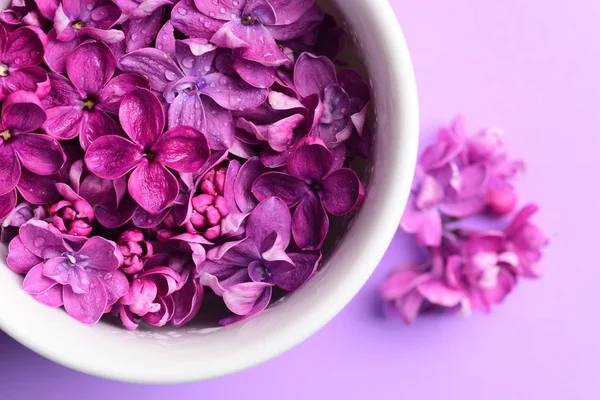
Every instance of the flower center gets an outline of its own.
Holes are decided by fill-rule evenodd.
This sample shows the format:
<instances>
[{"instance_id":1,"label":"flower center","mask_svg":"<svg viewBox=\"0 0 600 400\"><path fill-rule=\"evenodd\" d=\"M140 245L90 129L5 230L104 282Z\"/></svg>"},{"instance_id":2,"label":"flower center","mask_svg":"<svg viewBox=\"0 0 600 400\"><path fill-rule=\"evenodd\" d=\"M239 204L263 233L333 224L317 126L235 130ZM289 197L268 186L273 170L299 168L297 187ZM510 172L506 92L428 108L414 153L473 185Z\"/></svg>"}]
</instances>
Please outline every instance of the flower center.
<instances>
[{"instance_id":1,"label":"flower center","mask_svg":"<svg viewBox=\"0 0 600 400\"><path fill-rule=\"evenodd\" d=\"M8 141L11 137L12 136L9 130L7 129L1 132L0 131L0 136L4 141Z\"/></svg>"},{"instance_id":2,"label":"flower center","mask_svg":"<svg viewBox=\"0 0 600 400\"><path fill-rule=\"evenodd\" d=\"M94 108L96 104L94 101L88 98L84 102L84 108L90 111L92 111Z\"/></svg>"},{"instance_id":3,"label":"flower center","mask_svg":"<svg viewBox=\"0 0 600 400\"><path fill-rule=\"evenodd\" d=\"M156 152L152 151L153 150L148 149L144 154L143 156L149 160L147 161L154 161L157 155Z\"/></svg>"},{"instance_id":4,"label":"flower center","mask_svg":"<svg viewBox=\"0 0 600 400\"><path fill-rule=\"evenodd\" d=\"M312 185L312 186L315 191L319 191L323 188L322 187L321 183L318 182Z\"/></svg>"},{"instance_id":5,"label":"flower center","mask_svg":"<svg viewBox=\"0 0 600 400\"><path fill-rule=\"evenodd\" d=\"M9 69L8 65L1 63L0 64L0 76L2 77L6 77L8 74L8 69Z\"/></svg>"},{"instance_id":6,"label":"flower center","mask_svg":"<svg viewBox=\"0 0 600 400\"><path fill-rule=\"evenodd\" d=\"M73 29L77 30L81 29L85 27L85 24L83 22L79 21L76 22L72 24L72 26Z\"/></svg>"},{"instance_id":7,"label":"flower center","mask_svg":"<svg viewBox=\"0 0 600 400\"><path fill-rule=\"evenodd\" d=\"M257 20L254 16L250 15L243 15L241 19L242 24L248 26L253 25Z\"/></svg>"},{"instance_id":8,"label":"flower center","mask_svg":"<svg viewBox=\"0 0 600 400\"><path fill-rule=\"evenodd\" d=\"M71 254L65 254L66 259L66 265L68 268L72 268L76 263L77 261L75 257Z\"/></svg>"}]
</instances>

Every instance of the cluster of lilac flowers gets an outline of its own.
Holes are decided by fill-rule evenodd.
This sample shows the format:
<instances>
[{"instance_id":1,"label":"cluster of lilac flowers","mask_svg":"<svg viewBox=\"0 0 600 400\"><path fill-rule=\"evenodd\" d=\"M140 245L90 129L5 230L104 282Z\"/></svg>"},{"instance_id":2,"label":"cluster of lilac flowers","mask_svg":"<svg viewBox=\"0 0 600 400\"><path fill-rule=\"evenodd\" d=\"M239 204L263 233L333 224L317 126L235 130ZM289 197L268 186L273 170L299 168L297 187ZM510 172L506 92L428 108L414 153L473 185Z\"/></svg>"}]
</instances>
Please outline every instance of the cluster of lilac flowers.
<instances>
[{"instance_id":1,"label":"cluster of lilac flowers","mask_svg":"<svg viewBox=\"0 0 600 400\"><path fill-rule=\"evenodd\" d=\"M418 164L412 192L401 223L402 230L414 235L418 244L424 247L428 256L425 262L411 263L393 272L383 284L380 290L386 313L409 324L421 313L436 311L452 311L468 316L472 310L488 313L493 305L501 302L512 291L520 277L537 278L542 274L538 263L548 239L530 219L538 210L537 205L527 205L515 213L518 201L513 182L524 168L523 162L511 160L500 130L486 129L473 136L466 135L463 118L459 117L450 128L441 130L435 142L424 150Z\"/></svg>"},{"instance_id":2,"label":"cluster of lilac flowers","mask_svg":"<svg viewBox=\"0 0 600 400\"><path fill-rule=\"evenodd\" d=\"M310 0L13 0L11 7L0 12L0 214L2 241L8 245L7 266L24 277L23 289L41 303L51 307L63 307L70 316L91 325L107 314L118 317L128 329L136 329L142 321L155 326L182 326L204 311L226 325L264 311L274 297L301 287L316 271L322 258L322 248L329 231L330 218L349 215L363 202L364 187L356 173L347 167L353 158L368 156L370 135L365 124L370 98L368 85L355 70L341 68L337 58L342 46L343 31Z\"/></svg>"}]
</instances>

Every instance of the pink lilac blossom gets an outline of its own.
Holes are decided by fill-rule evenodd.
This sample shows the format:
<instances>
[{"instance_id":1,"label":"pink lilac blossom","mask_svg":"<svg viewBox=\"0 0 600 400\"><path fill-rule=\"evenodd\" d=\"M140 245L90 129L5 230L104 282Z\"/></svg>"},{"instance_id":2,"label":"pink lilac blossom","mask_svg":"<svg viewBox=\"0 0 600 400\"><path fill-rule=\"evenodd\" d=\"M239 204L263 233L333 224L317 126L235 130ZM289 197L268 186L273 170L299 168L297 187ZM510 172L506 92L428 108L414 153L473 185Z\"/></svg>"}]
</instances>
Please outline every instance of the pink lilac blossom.
<instances>
[{"instance_id":1,"label":"pink lilac blossom","mask_svg":"<svg viewBox=\"0 0 600 400\"><path fill-rule=\"evenodd\" d=\"M42 304L63 309L84 324L96 324L102 317L119 319L128 330L144 325L180 327L199 315L227 325L258 314L276 300L311 280L328 248L322 248L329 231L330 217L350 216L361 204L366 192L357 174L348 167L357 155L368 156L369 131L365 122L371 92L365 80L356 71L338 68L344 33L331 16L325 16L313 0L13 0L9 8L0 12L0 240L8 246L7 266L23 277L23 289ZM534 271L534 229L522 220L511 231L511 251L529 261L524 270ZM485 201L499 212L508 205L508 166L498 163L496 180L485 181L494 193ZM492 135L471 144L477 157L500 159L502 154L491 155Z\"/></svg>"},{"instance_id":2,"label":"pink lilac blossom","mask_svg":"<svg viewBox=\"0 0 600 400\"><path fill-rule=\"evenodd\" d=\"M524 207L500 230L494 220L513 213L518 199L512 182L523 166L522 161L512 161L497 129L488 129L468 138L465 132L463 119L459 117L450 128L441 130L435 143L425 149L420 159L411 196L401 224L402 229L415 235L418 243L428 249L429 259L421 263L410 263L392 273L382 285L380 291L386 313L411 324L420 313L444 310L467 315L473 310L489 313L492 306L501 302L514 289L520 277L536 278L541 276L540 261L543 249L548 243L547 237L530 219L539 209L533 204ZM483 216L483 228L480 221L477 225L478 229L468 228L469 217Z\"/></svg>"}]
</instances>

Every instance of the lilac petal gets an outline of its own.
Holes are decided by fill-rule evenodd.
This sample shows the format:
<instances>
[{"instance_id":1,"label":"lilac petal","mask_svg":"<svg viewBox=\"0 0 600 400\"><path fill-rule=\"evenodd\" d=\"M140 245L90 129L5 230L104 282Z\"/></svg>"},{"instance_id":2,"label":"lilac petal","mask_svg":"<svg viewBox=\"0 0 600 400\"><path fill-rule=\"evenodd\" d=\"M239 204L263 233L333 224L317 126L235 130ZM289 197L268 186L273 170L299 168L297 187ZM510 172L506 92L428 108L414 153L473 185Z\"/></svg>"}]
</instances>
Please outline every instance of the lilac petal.
<instances>
[{"instance_id":1,"label":"lilac petal","mask_svg":"<svg viewBox=\"0 0 600 400\"><path fill-rule=\"evenodd\" d=\"M398 314L403 321L408 325L412 324L418 315L421 309L424 299L418 291L413 290L401 299L396 300L394 305Z\"/></svg>"},{"instance_id":2,"label":"lilac petal","mask_svg":"<svg viewBox=\"0 0 600 400\"><path fill-rule=\"evenodd\" d=\"M90 290L84 294L77 294L68 286L63 286L63 299L65 309L70 316L83 323L91 325L97 323L103 314L108 304L108 297L106 289L99 277L94 274L89 274L90 286Z\"/></svg>"},{"instance_id":3,"label":"lilac petal","mask_svg":"<svg viewBox=\"0 0 600 400\"><path fill-rule=\"evenodd\" d=\"M173 58L175 57L176 47L176 42L174 28L171 20L168 20L162 27L159 31L156 37L156 43L155 47L160 50L166 53Z\"/></svg>"},{"instance_id":4,"label":"lilac petal","mask_svg":"<svg viewBox=\"0 0 600 400\"><path fill-rule=\"evenodd\" d=\"M530 220L532 216L536 214L539 210L539 206L535 204L528 204L520 210L517 214L513 219L509 226L506 230L507 237L512 237L516 235L526 227Z\"/></svg>"},{"instance_id":5,"label":"lilac petal","mask_svg":"<svg viewBox=\"0 0 600 400\"><path fill-rule=\"evenodd\" d=\"M157 162L151 162L144 161L134 170L129 179L128 186L131 197L143 208L150 213L155 215L166 209L168 206L172 205L179 192L179 188L177 180L172 173Z\"/></svg>"},{"instance_id":6,"label":"lilac petal","mask_svg":"<svg viewBox=\"0 0 600 400\"><path fill-rule=\"evenodd\" d=\"M287 174L279 172L267 172L256 179L252 186L252 194L260 201L261 201L273 196L277 197L284 201L287 206L291 208L298 204L303 198L310 191L310 187L302 180Z\"/></svg>"},{"instance_id":7,"label":"lilac petal","mask_svg":"<svg viewBox=\"0 0 600 400\"><path fill-rule=\"evenodd\" d=\"M323 182L322 189L318 192L324 207L330 214L337 216L341 216L350 212L359 206L362 202L365 195L365 191L361 181L355 172L348 168L341 168L331 173Z\"/></svg>"},{"instance_id":8,"label":"lilac petal","mask_svg":"<svg viewBox=\"0 0 600 400\"><path fill-rule=\"evenodd\" d=\"M420 189L416 198L416 205L419 209L423 209L431 207L436 205L440 203L444 198L444 189L435 178L430 175L426 175L422 180Z\"/></svg>"},{"instance_id":9,"label":"lilac petal","mask_svg":"<svg viewBox=\"0 0 600 400\"><path fill-rule=\"evenodd\" d=\"M240 56L248 60L257 62L267 66L280 66L289 60L279 47L269 32L263 25L258 23L248 26L244 25L239 21L231 21L222 26L214 35L211 39L212 42L221 47L236 49L240 49Z\"/></svg>"},{"instance_id":10,"label":"lilac petal","mask_svg":"<svg viewBox=\"0 0 600 400\"><path fill-rule=\"evenodd\" d=\"M173 326L178 327L183 326L195 317L198 313L202 304L203 298L204 297L203 288L196 279L191 276L190 277L184 286L178 291L173 294L173 299L175 303L175 307L172 319Z\"/></svg>"},{"instance_id":11,"label":"lilac petal","mask_svg":"<svg viewBox=\"0 0 600 400\"><path fill-rule=\"evenodd\" d=\"M23 290L29 294L35 295L36 294L40 294L45 292L55 285L58 285L56 281L47 277L43 273L43 264L38 264L31 269L27 274L23 282Z\"/></svg>"},{"instance_id":12,"label":"lilac petal","mask_svg":"<svg viewBox=\"0 0 600 400\"><path fill-rule=\"evenodd\" d=\"M350 118L344 118L342 119L333 121L331 124L325 124L321 123L317 125L312 133L312 135L321 139L328 148L333 148L338 146L349 139L351 137L353 130L353 125Z\"/></svg>"},{"instance_id":13,"label":"lilac petal","mask_svg":"<svg viewBox=\"0 0 600 400\"><path fill-rule=\"evenodd\" d=\"M285 249L289 243L291 234L291 217L288 206L280 199L276 197L270 197L258 204L249 217L246 228L247 237L255 243L256 247L262 250L263 242L275 232L280 240L281 248Z\"/></svg>"},{"instance_id":14,"label":"lilac petal","mask_svg":"<svg viewBox=\"0 0 600 400\"><path fill-rule=\"evenodd\" d=\"M76 88L87 95L94 95L98 93L103 86L105 86L112 77L116 68L116 60L111 50L103 42L86 41L75 49L68 57L66 67L68 77Z\"/></svg>"},{"instance_id":15,"label":"lilac petal","mask_svg":"<svg viewBox=\"0 0 600 400\"><path fill-rule=\"evenodd\" d=\"M234 190L235 182L241 168L242 164L237 160L233 159L229 163L227 167L227 171L225 176L225 180L223 188L223 196L226 201L228 209L233 213L235 212L239 212L239 209L235 201Z\"/></svg>"},{"instance_id":16,"label":"lilac petal","mask_svg":"<svg viewBox=\"0 0 600 400\"><path fill-rule=\"evenodd\" d=\"M465 299L465 294L463 291L451 288L447 286L439 280L430 280L420 284L417 288L418 291L425 299L434 304L449 308L459 305L461 301Z\"/></svg>"},{"instance_id":17,"label":"lilac petal","mask_svg":"<svg viewBox=\"0 0 600 400\"><path fill-rule=\"evenodd\" d=\"M122 41L125 37L124 33L120 30L116 29L102 29L90 27L85 27L80 30L81 35L86 35L92 38L107 44L114 44Z\"/></svg>"},{"instance_id":18,"label":"lilac petal","mask_svg":"<svg viewBox=\"0 0 600 400\"><path fill-rule=\"evenodd\" d=\"M70 81L65 76L50 72L48 75L51 86L51 89L47 96L41 100L42 105L45 110L60 106L80 106L80 93L75 89Z\"/></svg>"},{"instance_id":19,"label":"lilac petal","mask_svg":"<svg viewBox=\"0 0 600 400\"><path fill-rule=\"evenodd\" d=\"M116 179L122 177L142 162L143 158L142 149L137 145L122 137L112 135L110 136L104 136L99 138L90 145L84 158L87 168L93 173L104 179Z\"/></svg>"},{"instance_id":20,"label":"lilac petal","mask_svg":"<svg viewBox=\"0 0 600 400\"><path fill-rule=\"evenodd\" d=\"M268 171L257 157L255 157L250 159L242 165L235 180L234 189L234 194L235 200L241 212L248 213L252 211L258 203L251 193L252 186L257 178Z\"/></svg>"},{"instance_id":21,"label":"lilac petal","mask_svg":"<svg viewBox=\"0 0 600 400\"><path fill-rule=\"evenodd\" d=\"M146 80L140 76L135 74L121 74L108 82L106 86L101 89L98 96L98 107L105 111L113 114L117 114L122 100L125 95L137 88L147 88L148 84Z\"/></svg>"},{"instance_id":22,"label":"lilac petal","mask_svg":"<svg viewBox=\"0 0 600 400\"><path fill-rule=\"evenodd\" d=\"M206 2L201 0L194 1L197 10L206 15L213 15L217 18L227 21L230 20L232 14L234 14L238 17L241 17L242 12L246 6L247 0L219 0Z\"/></svg>"},{"instance_id":23,"label":"lilac petal","mask_svg":"<svg viewBox=\"0 0 600 400\"><path fill-rule=\"evenodd\" d=\"M486 200L484 195L480 195L462 199L459 198L455 199L449 199L440 204L439 207L440 212L446 215L458 218L466 218L478 214L484 210L486 205Z\"/></svg>"},{"instance_id":24,"label":"lilac petal","mask_svg":"<svg viewBox=\"0 0 600 400\"><path fill-rule=\"evenodd\" d=\"M101 136L110 135L118 135L121 133L117 122L115 121L104 112L100 110L96 110L83 113L83 119L81 123L81 130L79 138L82 150L88 149L93 142Z\"/></svg>"},{"instance_id":25,"label":"lilac petal","mask_svg":"<svg viewBox=\"0 0 600 400\"><path fill-rule=\"evenodd\" d=\"M303 109L305 108L303 104L297 99L289 96L283 93L273 90L269 91L268 100L269 105L275 110L282 110Z\"/></svg>"},{"instance_id":26,"label":"lilac petal","mask_svg":"<svg viewBox=\"0 0 600 400\"><path fill-rule=\"evenodd\" d=\"M171 11L171 22L176 29L186 35L193 38L201 38L210 39L219 28L223 25L223 21L212 18L198 11L194 4L193 0L180 0Z\"/></svg>"},{"instance_id":27,"label":"lilac petal","mask_svg":"<svg viewBox=\"0 0 600 400\"><path fill-rule=\"evenodd\" d=\"M288 255L293 262L293 265L285 262L270 262L265 266L273 278L275 285L287 291L293 291L297 289L314 275L321 259L321 252L311 252L309 253L292 253Z\"/></svg>"},{"instance_id":28,"label":"lilac petal","mask_svg":"<svg viewBox=\"0 0 600 400\"><path fill-rule=\"evenodd\" d=\"M122 28L125 38L125 48L127 53L144 48L151 45L160 29L163 21L164 13L164 8L158 8L149 14L139 18L132 18L122 24Z\"/></svg>"},{"instance_id":29,"label":"lilac petal","mask_svg":"<svg viewBox=\"0 0 600 400\"><path fill-rule=\"evenodd\" d=\"M125 55L119 61L119 68L125 72L135 73L140 75L148 80L152 89L160 92L164 91L167 86L173 82L183 77L183 74L176 64L174 60L165 52L161 50L150 48L138 50Z\"/></svg>"},{"instance_id":30,"label":"lilac petal","mask_svg":"<svg viewBox=\"0 0 600 400\"><path fill-rule=\"evenodd\" d=\"M273 67L265 66L259 63L248 60L236 55L240 51L234 50L233 63L233 68L238 75L247 83L257 88L268 88L272 86L275 81L275 73L276 69Z\"/></svg>"},{"instance_id":31,"label":"lilac petal","mask_svg":"<svg viewBox=\"0 0 600 400\"><path fill-rule=\"evenodd\" d=\"M96 208L95 211L97 221L103 226L110 229L114 229L122 226L129 222L134 214L134 213L139 207L135 201L129 197L126 197L116 210L106 208L102 206Z\"/></svg>"},{"instance_id":32,"label":"lilac petal","mask_svg":"<svg viewBox=\"0 0 600 400\"><path fill-rule=\"evenodd\" d=\"M49 32L47 45L45 46L44 59L49 68L56 73L62 73L66 72L67 56L73 52L77 46L81 43L82 39L78 37L68 42L64 42L57 39L56 31L54 29Z\"/></svg>"},{"instance_id":33,"label":"lilac petal","mask_svg":"<svg viewBox=\"0 0 600 400\"><path fill-rule=\"evenodd\" d=\"M460 170L460 183L458 191L460 196L473 196L482 193L489 182L490 172L486 164L478 163L479 164L468 165Z\"/></svg>"},{"instance_id":34,"label":"lilac petal","mask_svg":"<svg viewBox=\"0 0 600 400\"><path fill-rule=\"evenodd\" d=\"M48 20L53 21L55 14L57 8L59 4L59 0L34 0L41 14Z\"/></svg>"},{"instance_id":35,"label":"lilac petal","mask_svg":"<svg viewBox=\"0 0 600 400\"><path fill-rule=\"evenodd\" d=\"M308 141L296 150L288 162L288 169L290 174L303 180L308 183L317 183L321 182L331 169L333 164L333 155L321 141Z\"/></svg>"},{"instance_id":36,"label":"lilac petal","mask_svg":"<svg viewBox=\"0 0 600 400\"><path fill-rule=\"evenodd\" d=\"M202 92L210 97L218 104L222 107L229 110L238 110L246 108L252 108L257 107L265 101L267 97L267 90L255 88L249 85L245 82L238 78L231 77L218 73L212 73L204 77L206 85L201 88Z\"/></svg>"},{"instance_id":37,"label":"lilac petal","mask_svg":"<svg viewBox=\"0 0 600 400\"><path fill-rule=\"evenodd\" d=\"M13 132L31 132L42 126L46 119L46 114L42 108L38 98L34 93L22 91L18 91L9 95L2 106L2 124Z\"/></svg>"},{"instance_id":38,"label":"lilac petal","mask_svg":"<svg viewBox=\"0 0 600 400\"><path fill-rule=\"evenodd\" d=\"M324 18L323 10L315 3L303 16L290 24L278 25L272 25L268 27L269 32L271 33L274 39L281 41L296 39L312 31L321 24Z\"/></svg>"},{"instance_id":39,"label":"lilac petal","mask_svg":"<svg viewBox=\"0 0 600 400\"><path fill-rule=\"evenodd\" d=\"M60 175L56 174L55 175L43 176L35 174L23 168L18 186L19 191L25 200L36 205L45 205L53 202L58 199L59 195L58 191L56 189L56 183L61 181Z\"/></svg>"},{"instance_id":40,"label":"lilac petal","mask_svg":"<svg viewBox=\"0 0 600 400\"><path fill-rule=\"evenodd\" d=\"M380 295L383 300L393 300L404 296L417 287L420 283L430 279L430 275L421 273L414 270L412 265L410 265L411 268L404 267L400 270L394 271L380 287Z\"/></svg>"},{"instance_id":41,"label":"lilac petal","mask_svg":"<svg viewBox=\"0 0 600 400\"><path fill-rule=\"evenodd\" d=\"M61 285L55 283L55 285L50 287L47 291L39 294L33 295L31 296L39 302L49 307L56 308L63 306L63 289Z\"/></svg>"},{"instance_id":42,"label":"lilac petal","mask_svg":"<svg viewBox=\"0 0 600 400\"><path fill-rule=\"evenodd\" d=\"M15 190L12 190L7 193L0 196L0 220L6 218L15 208L17 204L17 194Z\"/></svg>"},{"instance_id":43,"label":"lilac petal","mask_svg":"<svg viewBox=\"0 0 600 400\"><path fill-rule=\"evenodd\" d=\"M338 73L338 78L340 86L343 88L350 98L351 106L351 112L354 114L362 112L364 109L366 112L366 107L370 99L370 87L361 75L356 71L352 69L344 69Z\"/></svg>"},{"instance_id":44,"label":"lilac petal","mask_svg":"<svg viewBox=\"0 0 600 400\"><path fill-rule=\"evenodd\" d=\"M62 238L56 233L48 229L48 224L44 222L32 220L20 227L19 234L20 240L25 248L34 255L40 258L52 256L57 256L68 250L66 245Z\"/></svg>"},{"instance_id":45,"label":"lilac petal","mask_svg":"<svg viewBox=\"0 0 600 400\"><path fill-rule=\"evenodd\" d=\"M47 119L43 126L44 131L49 135L59 140L69 140L75 138L80 134L82 127L83 112L80 106L74 105L69 106L60 106L51 108L46 110Z\"/></svg>"},{"instance_id":46,"label":"lilac petal","mask_svg":"<svg viewBox=\"0 0 600 400\"><path fill-rule=\"evenodd\" d=\"M323 100L324 108L320 121L321 124L330 124L337 120L343 119L349 114L350 108L350 99L341 86L336 83L325 88Z\"/></svg>"},{"instance_id":47,"label":"lilac petal","mask_svg":"<svg viewBox=\"0 0 600 400\"><path fill-rule=\"evenodd\" d=\"M44 47L46 39L44 32L40 29L36 27L22 27L17 29L8 36L8 40L4 45L3 61L10 65L25 66L37 65L42 61L43 57Z\"/></svg>"},{"instance_id":48,"label":"lilac petal","mask_svg":"<svg viewBox=\"0 0 600 400\"><path fill-rule=\"evenodd\" d=\"M163 135L151 149L157 154L156 160L168 167L182 173L193 173L198 171L205 163L208 160L210 152L206 139L203 134L193 128L184 126L179 126L170 130Z\"/></svg>"},{"instance_id":49,"label":"lilac petal","mask_svg":"<svg viewBox=\"0 0 600 400\"><path fill-rule=\"evenodd\" d=\"M103 179L93 174L89 174L81 183L78 191L80 196L92 205L115 205L117 202L117 196L114 184L114 181Z\"/></svg>"},{"instance_id":50,"label":"lilac petal","mask_svg":"<svg viewBox=\"0 0 600 400\"><path fill-rule=\"evenodd\" d=\"M124 130L131 139L136 143L144 147L153 145L163 132L165 125L163 108L158 98L150 90L138 88L131 92L123 98L119 111L119 119Z\"/></svg>"},{"instance_id":51,"label":"lilac petal","mask_svg":"<svg viewBox=\"0 0 600 400\"><path fill-rule=\"evenodd\" d=\"M227 242L220 246L212 249L207 254L207 258L211 261L221 264L228 265L233 265L246 266L251 262L260 259L260 254L255 242L250 239L252 238L244 238L244 239L232 242Z\"/></svg>"},{"instance_id":52,"label":"lilac petal","mask_svg":"<svg viewBox=\"0 0 600 400\"><path fill-rule=\"evenodd\" d=\"M43 275L62 285L69 285L75 293L87 293L90 288L90 282L87 271L78 265L70 265L67 258L62 256L48 259L43 263Z\"/></svg>"},{"instance_id":53,"label":"lilac petal","mask_svg":"<svg viewBox=\"0 0 600 400\"><path fill-rule=\"evenodd\" d=\"M317 250L321 248L329 229L329 220L327 214L324 209L319 198L312 192L308 191L304 198L299 204L293 214L292 229L294 240L299 247L304 250Z\"/></svg>"},{"instance_id":54,"label":"lilac petal","mask_svg":"<svg viewBox=\"0 0 600 400\"><path fill-rule=\"evenodd\" d=\"M12 192L18 183L21 176L21 166L18 159L13 150L10 146L4 144L0 144L0 194L4 195Z\"/></svg>"},{"instance_id":55,"label":"lilac petal","mask_svg":"<svg viewBox=\"0 0 600 400\"><path fill-rule=\"evenodd\" d=\"M89 239L78 252L75 257L79 259L85 260L85 264L86 268L91 268L103 271L110 272L115 270L119 267L120 259L120 255L114 242L110 241L98 236L96 236Z\"/></svg>"},{"instance_id":56,"label":"lilac petal","mask_svg":"<svg viewBox=\"0 0 600 400\"><path fill-rule=\"evenodd\" d=\"M442 234L442 226L441 217L439 211L435 208L423 210L417 208L415 202L414 198L411 198L406 207L401 221L400 226L406 232L415 234L419 242L424 245L436 247L440 245Z\"/></svg>"},{"instance_id":57,"label":"lilac petal","mask_svg":"<svg viewBox=\"0 0 600 400\"><path fill-rule=\"evenodd\" d=\"M206 131L204 133L208 141L210 148L214 150L225 150L229 148L233 142L235 137L233 120L230 112L220 106L210 98L206 96L202 96L201 99L204 110L206 121Z\"/></svg>"},{"instance_id":58,"label":"lilac petal","mask_svg":"<svg viewBox=\"0 0 600 400\"><path fill-rule=\"evenodd\" d=\"M20 274L26 274L35 266L39 264L43 261L41 257L35 255L25 246L19 236L16 236L9 244L6 262L9 268L14 272Z\"/></svg>"},{"instance_id":59,"label":"lilac petal","mask_svg":"<svg viewBox=\"0 0 600 400\"><path fill-rule=\"evenodd\" d=\"M198 95L194 94L189 94L184 91L181 91L169 106L167 115L168 119L168 125L170 129L181 126L188 126L196 129L200 131L206 131L206 122L203 105Z\"/></svg>"},{"instance_id":60,"label":"lilac petal","mask_svg":"<svg viewBox=\"0 0 600 400\"><path fill-rule=\"evenodd\" d=\"M121 270L117 270L110 272L94 270L93 273L97 275L103 281L105 288L107 292L107 304L110 306L114 304L127 293L129 287L129 283L127 278Z\"/></svg>"},{"instance_id":61,"label":"lilac petal","mask_svg":"<svg viewBox=\"0 0 600 400\"><path fill-rule=\"evenodd\" d=\"M302 97L306 97L312 94L318 94L322 98L324 94L324 89L329 86L337 83L337 79L334 65L331 60L323 56L319 57L313 55L309 53L303 53L297 60L294 71L294 84L298 92Z\"/></svg>"},{"instance_id":62,"label":"lilac petal","mask_svg":"<svg viewBox=\"0 0 600 400\"><path fill-rule=\"evenodd\" d=\"M254 305L250 311L246 314L242 316L238 315L229 316L219 320L219 324L224 326L232 324L249 318L262 312L269 304L271 300L272 296L272 287L268 286L270 287L265 287L258 299L254 303Z\"/></svg>"},{"instance_id":63,"label":"lilac petal","mask_svg":"<svg viewBox=\"0 0 600 400\"><path fill-rule=\"evenodd\" d=\"M207 72L211 70L216 53L217 48L205 39L196 38L196 39L177 40L175 49L177 62L186 76L203 77Z\"/></svg>"},{"instance_id":64,"label":"lilac petal","mask_svg":"<svg viewBox=\"0 0 600 400\"><path fill-rule=\"evenodd\" d=\"M50 175L58 172L66 161L66 157L59 143L54 139L48 136L40 134L22 133L15 137L12 146L25 168L39 175Z\"/></svg>"},{"instance_id":65,"label":"lilac petal","mask_svg":"<svg viewBox=\"0 0 600 400\"><path fill-rule=\"evenodd\" d=\"M503 301L506 296L510 293L516 284L516 277L510 272L506 268L501 268L498 274L497 278L497 282L495 286L484 291L483 295L487 302L491 304L499 303Z\"/></svg>"},{"instance_id":66,"label":"lilac petal","mask_svg":"<svg viewBox=\"0 0 600 400\"><path fill-rule=\"evenodd\" d=\"M272 286L266 283L252 282L246 282L231 287L226 290L223 295L223 299L228 309L235 314L243 316L249 314L253 309L258 300L259 300L265 289Z\"/></svg>"},{"instance_id":67,"label":"lilac petal","mask_svg":"<svg viewBox=\"0 0 600 400\"><path fill-rule=\"evenodd\" d=\"M146 322L154 326L161 327L167 324L171 320L173 312L175 307L173 299L171 296L166 297L162 297L158 296L156 302L160 306L158 312L151 312L147 314L143 317Z\"/></svg>"},{"instance_id":68,"label":"lilac petal","mask_svg":"<svg viewBox=\"0 0 600 400\"><path fill-rule=\"evenodd\" d=\"M40 98L46 97L50 90L50 82L46 71L40 67L36 66L28 66L12 70L9 75L2 80L2 86L0 86L0 99L4 99L10 93L21 90L32 92Z\"/></svg>"},{"instance_id":69,"label":"lilac petal","mask_svg":"<svg viewBox=\"0 0 600 400\"><path fill-rule=\"evenodd\" d=\"M120 300L121 304L129 306L131 311L140 316L147 314L150 309L152 301L154 301L157 295L158 290L156 285L152 280L146 279L134 279L127 291L127 292Z\"/></svg>"},{"instance_id":70,"label":"lilac petal","mask_svg":"<svg viewBox=\"0 0 600 400\"><path fill-rule=\"evenodd\" d=\"M250 122L243 118L238 119L237 123L237 127L251 134L250 139L257 138L259 143L262 141L267 141L272 149L279 152L282 152L289 148L295 136L295 131L304 120L304 116L300 114L294 114L270 125L264 126L258 126ZM246 141L250 144L254 144L250 141Z\"/></svg>"}]
</instances>

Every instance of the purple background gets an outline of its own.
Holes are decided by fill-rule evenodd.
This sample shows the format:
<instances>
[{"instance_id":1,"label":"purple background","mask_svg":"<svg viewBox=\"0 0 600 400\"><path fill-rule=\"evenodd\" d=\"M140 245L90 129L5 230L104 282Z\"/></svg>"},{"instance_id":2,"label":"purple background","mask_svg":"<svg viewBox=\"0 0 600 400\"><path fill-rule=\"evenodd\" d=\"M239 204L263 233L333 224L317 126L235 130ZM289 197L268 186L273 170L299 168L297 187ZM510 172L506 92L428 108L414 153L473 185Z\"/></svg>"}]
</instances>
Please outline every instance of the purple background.
<instances>
[{"instance_id":1,"label":"purple background","mask_svg":"<svg viewBox=\"0 0 600 400\"><path fill-rule=\"evenodd\" d=\"M202 383L167 387L138 386L111 382L79 374L45 360L0 333L0 398L97 399L141 398L145 400L175 398L244 399L367 399L481 399L585 399L597 398L600 391L597 361L600 357L598 310L600 303L600 265L598 257L599 190L596 185L600 144L600 2L594 0L555 1L541 0L482 1L478 0L392 0L413 54L419 87L423 138L428 141L437 126L448 123L455 113L463 111L472 130L491 124L502 127L515 156L526 156L530 169L520 185L523 200L537 200L543 207L538 219L552 239L543 265L547 275L538 282L522 282L516 292L490 316L475 315L466 320L448 316L423 318L410 328L382 318L376 296L377 286L391 269L410 256L410 241L398 235L376 273L350 305L318 334L283 356L254 369L229 377Z\"/></svg>"}]
</instances>

